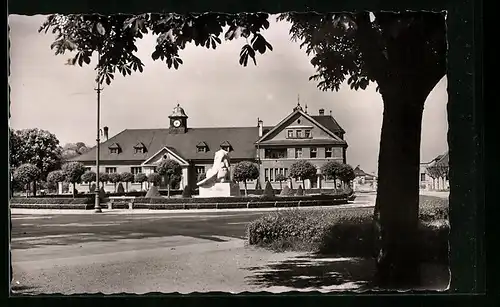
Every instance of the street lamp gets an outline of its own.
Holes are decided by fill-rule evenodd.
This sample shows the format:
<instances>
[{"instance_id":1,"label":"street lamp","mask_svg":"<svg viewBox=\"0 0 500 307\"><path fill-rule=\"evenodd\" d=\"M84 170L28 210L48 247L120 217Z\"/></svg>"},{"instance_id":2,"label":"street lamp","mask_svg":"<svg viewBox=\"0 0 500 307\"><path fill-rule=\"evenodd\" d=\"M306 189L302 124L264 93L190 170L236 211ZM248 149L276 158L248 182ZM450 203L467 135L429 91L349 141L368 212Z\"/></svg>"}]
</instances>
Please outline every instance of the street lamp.
<instances>
[{"instance_id":1,"label":"street lamp","mask_svg":"<svg viewBox=\"0 0 500 307\"><path fill-rule=\"evenodd\" d=\"M97 144L96 151L96 182L95 201L95 205L94 209L95 213L101 213L102 211L100 204L100 196L99 177L100 143L100 94L102 90L100 84L99 75L96 79L97 86L96 90L97 94L97 131L96 146ZM98 64L100 61L100 53L98 53Z\"/></svg>"}]
</instances>

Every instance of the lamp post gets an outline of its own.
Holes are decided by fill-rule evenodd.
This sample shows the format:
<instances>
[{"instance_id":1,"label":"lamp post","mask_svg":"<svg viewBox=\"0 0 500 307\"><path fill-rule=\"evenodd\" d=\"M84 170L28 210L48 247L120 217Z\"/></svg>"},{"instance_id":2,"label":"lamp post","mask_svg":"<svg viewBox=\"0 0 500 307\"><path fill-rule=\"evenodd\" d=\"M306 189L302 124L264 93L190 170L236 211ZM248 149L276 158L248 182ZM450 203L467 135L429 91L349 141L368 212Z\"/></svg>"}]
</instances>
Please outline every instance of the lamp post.
<instances>
[{"instance_id":1,"label":"lamp post","mask_svg":"<svg viewBox=\"0 0 500 307\"><path fill-rule=\"evenodd\" d=\"M101 88L99 80L99 75L96 79L97 84L97 88L95 89L97 93L97 123L96 154L96 187L95 196L95 205L94 209L95 213L101 213L102 211L100 204L100 196L99 177L100 143L100 98ZM98 64L100 60L100 54L98 54Z\"/></svg>"}]
</instances>

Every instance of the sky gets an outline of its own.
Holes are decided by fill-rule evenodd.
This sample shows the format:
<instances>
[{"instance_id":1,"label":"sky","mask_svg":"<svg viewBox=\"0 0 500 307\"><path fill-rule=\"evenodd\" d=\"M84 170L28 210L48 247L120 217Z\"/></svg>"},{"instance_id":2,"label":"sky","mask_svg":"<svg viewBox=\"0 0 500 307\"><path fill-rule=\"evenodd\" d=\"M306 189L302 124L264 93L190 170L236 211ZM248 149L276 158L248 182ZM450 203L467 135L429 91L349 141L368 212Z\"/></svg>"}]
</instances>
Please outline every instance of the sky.
<instances>
[{"instance_id":1,"label":"sky","mask_svg":"<svg viewBox=\"0 0 500 307\"><path fill-rule=\"evenodd\" d=\"M108 126L110 137L128 128L168 128L171 111L179 103L188 114L188 127L211 127L256 126L258 117L267 125L275 125L292 112L299 98L302 106L308 105L308 114L317 115L319 109L324 108L327 115L331 109L333 116L344 129L349 146L346 161L354 167L358 165L367 172L376 172L378 156L383 107L380 94L375 91L375 85L371 85L365 90L350 90L346 83L338 92L324 92L317 89L315 82L307 79L315 73L309 58L299 44L290 40L289 23L277 22L271 16L271 26L261 34L273 45L273 51L257 56L257 67L250 62L246 68L238 64L240 48L246 43L244 39L224 43L215 50L197 47L192 44L181 51L180 55L184 63L178 70L168 69L166 63L152 60L150 55L154 49L155 37L148 35L137 43L138 50L137 55L145 63L144 72L125 77L117 75L109 87L105 85L101 95L101 126ZM11 113L10 126L15 129L36 128L47 130L55 134L62 145L67 143L84 142L90 146L94 146L96 135L96 104L94 60L91 65L82 67L65 65L70 55L57 55L49 48L55 37L51 34L37 33L46 16L40 15L28 16L10 15L8 20L10 29L10 59ZM421 161L426 162L447 150L447 81L445 76L430 93L425 105L422 132Z\"/></svg>"}]
</instances>

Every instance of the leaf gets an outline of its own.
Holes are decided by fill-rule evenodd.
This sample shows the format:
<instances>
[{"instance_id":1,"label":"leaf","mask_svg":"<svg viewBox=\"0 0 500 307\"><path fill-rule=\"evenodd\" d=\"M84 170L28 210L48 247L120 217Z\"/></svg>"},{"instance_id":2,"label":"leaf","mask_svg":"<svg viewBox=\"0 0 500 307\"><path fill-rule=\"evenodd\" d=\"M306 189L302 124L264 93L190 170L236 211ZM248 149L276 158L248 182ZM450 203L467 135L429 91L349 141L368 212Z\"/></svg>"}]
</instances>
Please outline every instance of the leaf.
<instances>
[{"instance_id":1,"label":"leaf","mask_svg":"<svg viewBox=\"0 0 500 307\"><path fill-rule=\"evenodd\" d=\"M181 58L177 58L177 61L180 63L178 64L183 64L183 62Z\"/></svg>"},{"instance_id":2,"label":"leaf","mask_svg":"<svg viewBox=\"0 0 500 307\"><path fill-rule=\"evenodd\" d=\"M173 64L174 64L174 68L177 70L179 68L179 64L177 60L178 59L174 59Z\"/></svg>"},{"instance_id":3,"label":"leaf","mask_svg":"<svg viewBox=\"0 0 500 307\"><path fill-rule=\"evenodd\" d=\"M172 58L170 57L168 57L166 62L167 62L168 69L169 68L171 68L173 63L172 62Z\"/></svg>"},{"instance_id":4,"label":"leaf","mask_svg":"<svg viewBox=\"0 0 500 307\"><path fill-rule=\"evenodd\" d=\"M96 25L96 29L99 34L101 35L105 35L105 30L103 26L99 21Z\"/></svg>"}]
</instances>

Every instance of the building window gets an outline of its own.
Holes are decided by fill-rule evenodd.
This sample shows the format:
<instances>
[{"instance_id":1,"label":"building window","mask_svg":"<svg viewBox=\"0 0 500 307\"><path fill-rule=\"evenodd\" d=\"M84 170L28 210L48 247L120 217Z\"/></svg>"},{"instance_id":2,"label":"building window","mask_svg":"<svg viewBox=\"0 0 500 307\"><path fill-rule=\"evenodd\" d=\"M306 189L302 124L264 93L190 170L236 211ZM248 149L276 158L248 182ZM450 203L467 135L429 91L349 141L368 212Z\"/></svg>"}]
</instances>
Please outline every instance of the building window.
<instances>
[{"instance_id":1,"label":"building window","mask_svg":"<svg viewBox=\"0 0 500 307\"><path fill-rule=\"evenodd\" d=\"M274 175L273 168L271 168L269 174L269 181L272 182L274 181Z\"/></svg>"},{"instance_id":2,"label":"building window","mask_svg":"<svg viewBox=\"0 0 500 307\"><path fill-rule=\"evenodd\" d=\"M317 158L317 148L311 148L310 151L310 158Z\"/></svg>"},{"instance_id":3,"label":"building window","mask_svg":"<svg viewBox=\"0 0 500 307\"><path fill-rule=\"evenodd\" d=\"M305 138L311 138L311 131L309 130L305 130Z\"/></svg>"},{"instance_id":4,"label":"building window","mask_svg":"<svg viewBox=\"0 0 500 307\"><path fill-rule=\"evenodd\" d=\"M302 130L296 130L296 137L298 138L302 138Z\"/></svg>"},{"instance_id":5,"label":"building window","mask_svg":"<svg viewBox=\"0 0 500 307\"><path fill-rule=\"evenodd\" d=\"M197 174L205 173L205 166L195 166L196 175Z\"/></svg>"},{"instance_id":6,"label":"building window","mask_svg":"<svg viewBox=\"0 0 500 307\"><path fill-rule=\"evenodd\" d=\"M342 157L342 148L334 148L334 157L338 158Z\"/></svg>"},{"instance_id":7,"label":"building window","mask_svg":"<svg viewBox=\"0 0 500 307\"><path fill-rule=\"evenodd\" d=\"M118 172L117 171L116 167L106 167L105 169L105 173L109 174L114 173Z\"/></svg>"},{"instance_id":8,"label":"building window","mask_svg":"<svg viewBox=\"0 0 500 307\"><path fill-rule=\"evenodd\" d=\"M153 168L153 173L156 173L157 169L157 168L155 165Z\"/></svg>"},{"instance_id":9,"label":"building window","mask_svg":"<svg viewBox=\"0 0 500 307\"><path fill-rule=\"evenodd\" d=\"M207 148L203 146L199 146L201 147L197 147L197 152L198 152L202 153L207 152Z\"/></svg>"},{"instance_id":10,"label":"building window","mask_svg":"<svg viewBox=\"0 0 500 307\"><path fill-rule=\"evenodd\" d=\"M288 130L288 132L287 136L289 139L294 138L294 135L293 130Z\"/></svg>"},{"instance_id":11,"label":"building window","mask_svg":"<svg viewBox=\"0 0 500 307\"><path fill-rule=\"evenodd\" d=\"M274 171L274 176L275 174L274 178L278 177L279 172L279 168L275 168Z\"/></svg>"},{"instance_id":12,"label":"building window","mask_svg":"<svg viewBox=\"0 0 500 307\"><path fill-rule=\"evenodd\" d=\"M302 158L302 148L296 148L295 151L295 158L297 159Z\"/></svg>"},{"instance_id":13,"label":"building window","mask_svg":"<svg viewBox=\"0 0 500 307\"><path fill-rule=\"evenodd\" d=\"M325 158L332 158L333 152L333 148L329 147L325 149Z\"/></svg>"},{"instance_id":14,"label":"building window","mask_svg":"<svg viewBox=\"0 0 500 307\"><path fill-rule=\"evenodd\" d=\"M266 182L269 181L269 169L267 168L265 168L265 180Z\"/></svg>"},{"instance_id":15,"label":"building window","mask_svg":"<svg viewBox=\"0 0 500 307\"><path fill-rule=\"evenodd\" d=\"M145 151L143 147L138 147L140 148L135 147L137 148L134 148L135 154L143 154Z\"/></svg>"},{"instance_id":16,"label":"building window","mask_svg":"<svg viewBox=\"0 0 500 307\"><path fill-rule=\"evenodd\" d=\"M421 176L420 181L425 181L426 179L426 174L425 173L421 173Z\"/></svg>"},{"instance_id":17,"label":"building window","mask_svg":"<svg viewBox=\"0 0 500 307\"><path fill-rule=\"evenodd\" d=\"M277 159L286 158L287 154L287 152L286 148L284 149L265 149L265 153L264 158L269 159Z\"/></svg>"},{"instance_id":18,"label":"building window","mask_svg":"<svg viewBox=\"0 0 500 307\"><path fill-rule=\"evenodd\" d=\"M286 167L284 170L284 175L287 179L288 175L288 170Z\"/></svg>"},{"instance_id":19,"label":"building window","mask_svg":"<svg viewBox=\"0 0 500 307\"><path fill-rule=\"evenodd\" d=\"M85 171L87 172L91 171L91 167L85 167Z\"/></svg>"},{"instance_id":20,"label":"building window","mask_svg":"<svg viewBox=\"0 0 500 307\"><path fill-rule=\"evenodd\" d=\"M141 173L142 173L142 167L131 167L131 173L135 175Z\"/></svg>"},{"instance_id":21,"label":"building window","mask_svg":"<svg viewBox=\"0 0 500 307\"><path fill-rule=\"evenodd\" d=\"M118 154L118 148L110 148L110 153L113 154Z\"/></svg>"}]
</instances>

